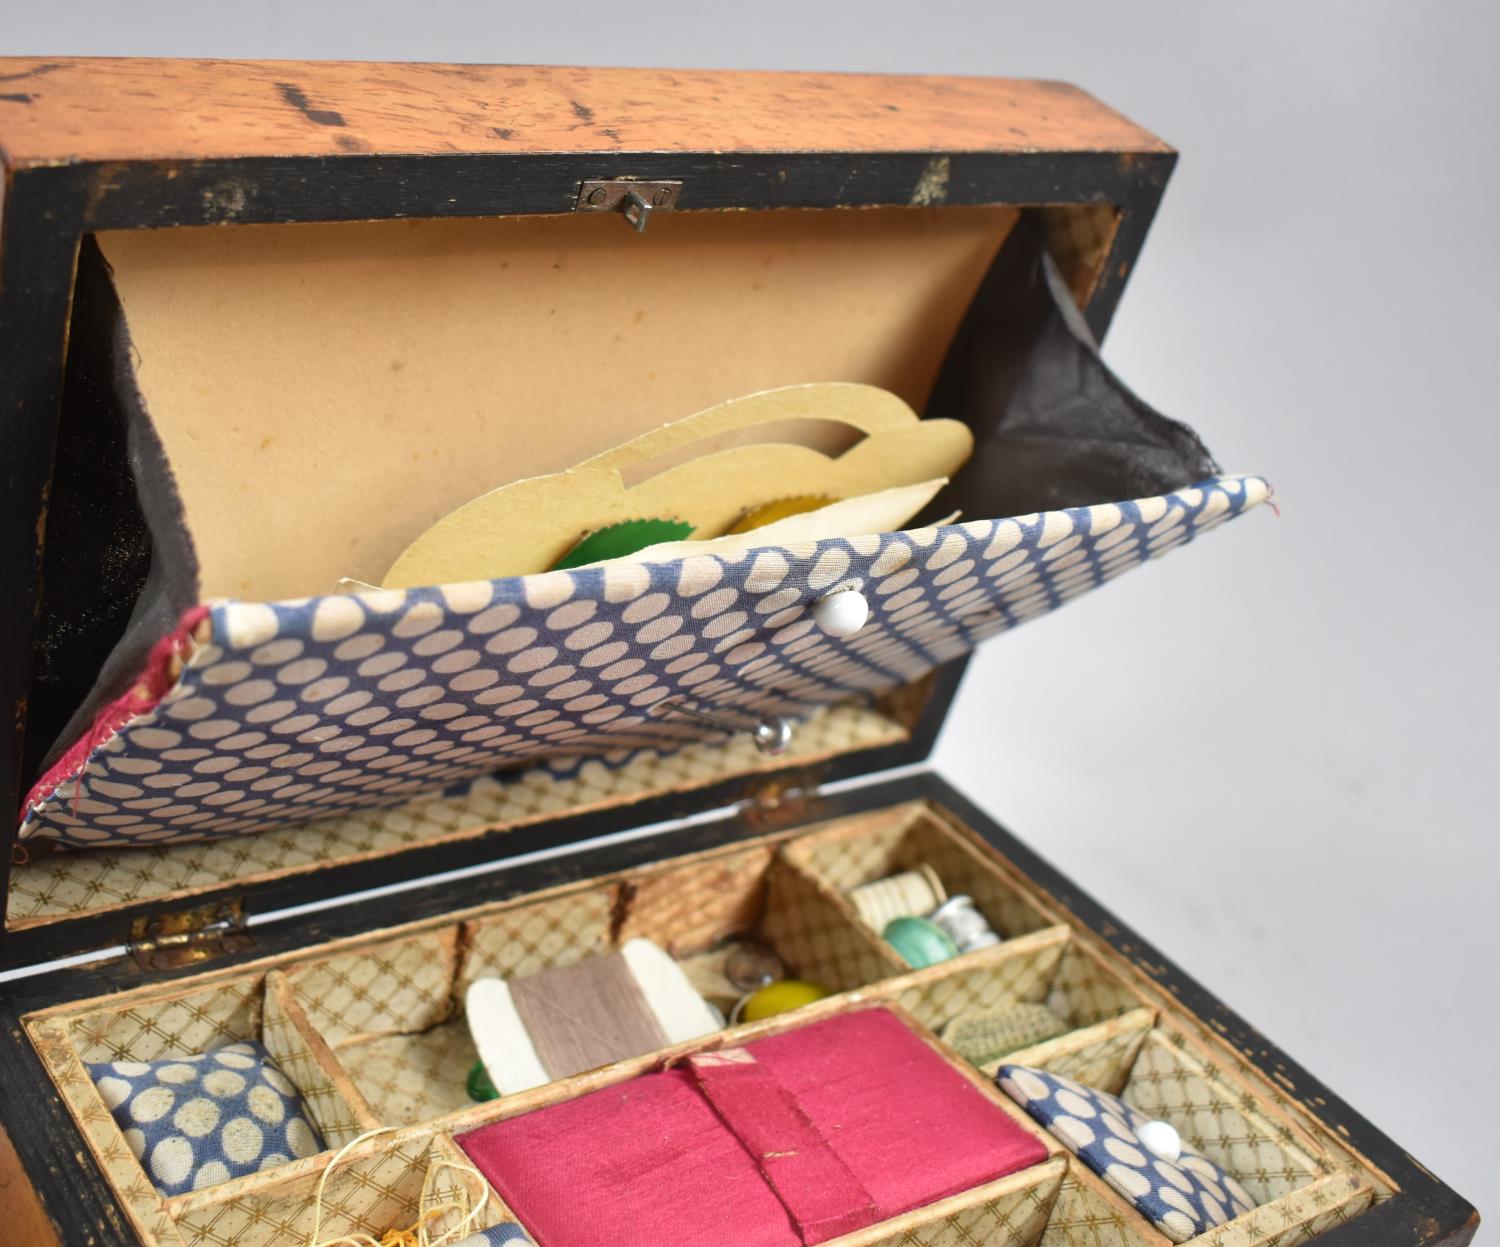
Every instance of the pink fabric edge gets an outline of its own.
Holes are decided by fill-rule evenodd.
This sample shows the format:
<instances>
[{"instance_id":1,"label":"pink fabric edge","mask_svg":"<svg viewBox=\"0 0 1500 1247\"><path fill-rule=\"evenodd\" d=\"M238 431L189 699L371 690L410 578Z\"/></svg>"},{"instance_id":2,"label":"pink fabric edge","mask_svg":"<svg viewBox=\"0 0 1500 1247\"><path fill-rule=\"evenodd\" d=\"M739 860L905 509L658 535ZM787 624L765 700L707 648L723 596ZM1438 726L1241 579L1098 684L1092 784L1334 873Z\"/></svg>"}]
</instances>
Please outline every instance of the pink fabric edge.
<instances>
[{"instance_id":1,"label":"pink fabric edge","mask_svg":"<svg viewBox=\"0 0 1500 1247\"><path fill-rule=\"evenodd\" d=\"M193 633L210 613L209 606L197 605L184 612L175 629L154 644L141 674L126 693L102 709L89 728L28 791L19 813L23 828L28 813L53 796L62 785L82 774L94 753L134 719L155 709L176 683L181 673L172 671L174 659L184 659L196 643Z\"/></svg>"}]
</instances>

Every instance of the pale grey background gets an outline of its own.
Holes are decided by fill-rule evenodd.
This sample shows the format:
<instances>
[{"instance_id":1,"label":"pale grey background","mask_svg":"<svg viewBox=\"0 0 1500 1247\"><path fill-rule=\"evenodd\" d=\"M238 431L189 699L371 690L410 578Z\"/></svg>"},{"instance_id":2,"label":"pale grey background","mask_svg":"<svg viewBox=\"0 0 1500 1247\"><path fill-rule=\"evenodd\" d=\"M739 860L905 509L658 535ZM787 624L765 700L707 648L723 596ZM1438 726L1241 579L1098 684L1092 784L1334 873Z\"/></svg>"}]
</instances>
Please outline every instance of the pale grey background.
<instances>
[{"instance_id":1,"label":"pale grey background","mask_svg":"<svg viewBox=\"0 0 1500 1247\"><path fill-rule=\"evenodd\" d=\"M975 660L935 759L942 771L1257 1024L1466 1195L1500 1217L1494 1141L1497 1005L1495 750L1497 563L1490 541L1497 453L1496 355L1500 324L1498 5L1450 3L961 2L539 3L19 3L2 0L0 42L9 53L405 59L949 72L1063 78L1081 84L1177 145L1185 154L1108 342L1107 359L1142 394L1198 427L1227 468L1270 475L1284 500L1279 521L1267 510L993 645Z\"/></svg>"}]
</instances>

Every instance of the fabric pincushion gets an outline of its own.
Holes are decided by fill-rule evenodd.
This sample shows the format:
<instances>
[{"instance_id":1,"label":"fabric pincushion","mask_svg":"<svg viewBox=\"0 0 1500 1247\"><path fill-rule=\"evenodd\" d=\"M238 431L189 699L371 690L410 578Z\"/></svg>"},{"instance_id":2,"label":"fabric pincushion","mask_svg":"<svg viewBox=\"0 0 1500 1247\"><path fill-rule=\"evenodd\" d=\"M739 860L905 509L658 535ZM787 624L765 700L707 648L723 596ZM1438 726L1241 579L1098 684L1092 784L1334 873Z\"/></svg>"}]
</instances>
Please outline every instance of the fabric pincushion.
<instances>
[{"instance_id":1,"label":"fabric pincushion","mask_svg":"<svg viewBox=\"0 0 1500 1247\"><path fill-rule=\"evenodd\" d=\"M550 1247L638 1247L667 1242L679 1247L795 1247L827 1241L1042 1162L1047 1149L891 1012L871 1009L841 1015L722 1051L484 1127L458 1138L460 1145L534 1235Z\"/></svg>"},{"instance_id":2,"label":"fabric pincushion","mask_svg":"<svg viewBox=\"0 0 1500 1247\"><path fill-rule=\"evenodd\" d=\"M176 1195L252 1174L324 1151L325 1144L296 1086L279 1070L259 1042L234 1043L200 1055L167 1058L146 1062L120 1061L88 1064L88 1071L128 1144L162 1195Z\"/></svg>"},{"instance_id":3,"label":"fabric pincushion","mask_svg":"<svg viewBox=\"0 0 1500 1247\"><path fill-rule=\"evenodd\" d=\"M521 1226L514 1222L506 1222L499 1225L483 1230L454 1243L451 1247L503 1247L510 1244L530 1244L531 1240Z\"/></svg>"},{"instance_id":4,"label":"fabric pincushion","mask_svg":"<svg viewBox=\"0 0 1500 1247\"><path fill-rule=\"evenodd\" d=\"M1174 1161L1157 1154L1141 1138L1151 1120L1120 1098L1059 1075L1015 1065L1003 1065L997 1076L998 1085L1174 1242L1184 1242L1253 1209L1256 1203L1235 1178L1201 1153L1183 1143Z\"/></svg>"}]
</instances>

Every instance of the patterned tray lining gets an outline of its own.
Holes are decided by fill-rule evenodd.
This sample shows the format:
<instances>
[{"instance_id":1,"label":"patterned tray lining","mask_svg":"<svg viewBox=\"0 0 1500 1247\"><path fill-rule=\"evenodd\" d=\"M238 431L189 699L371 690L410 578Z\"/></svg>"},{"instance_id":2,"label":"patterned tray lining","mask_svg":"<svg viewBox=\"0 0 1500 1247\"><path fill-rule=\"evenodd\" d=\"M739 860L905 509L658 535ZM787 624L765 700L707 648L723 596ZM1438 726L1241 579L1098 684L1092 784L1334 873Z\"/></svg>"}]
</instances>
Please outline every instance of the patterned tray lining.
<instances>
[{"instance_id":1,"label":"patterned tray lining","mask_svg":"<svg viewBox=\"0 0 1500 1247\"><path fill-rule=\"evenodd\" d=\"M707 785L793 763L805 763L902 742L925 699L926 683L921 681L905 698L884 699L878 706L848 705L829 708L800 725L787 752L773 759L757 752L748 734L694 744L672 752L640 751L618 766L597 758L533 767L503 781L483 778L457 792L431 794L395 805L230 839L154 846L58 852L34 858L12 869L6 926L19 929L161 897L177 902L231 882L249 885L312 866L355 861L394 853L411 846L480 835L496 828L508 831L552 818Z\"/></svg>"},{"instance_id":2,"label":"patterned tray lining","mask_svg":"<svg viewBox=\"0 0 1500 1247\"><path fill-rule=\"evenodd\" d=\"M327 1185L324 1233L379 1233L415 1219L423 1176L432 1160L456 1157L454 1133L633 1076L680 1052L732 1043L875 1000L899 1009L989 1094L988 1071L972 1070L934 1036L950 1018L968 1010L1018 1001L1044 1001L1073 1026L1069 1033L1007 1058L1088 1081L1177 1126L1183 1136L1240 1179L1261 1206L1193 1242L1217 1247L1296 1247L1392 1193L1391 1185L1227 1044L1090 933L1076 929L1047 897L940 811L919 802L564 888L280 962L64 1006L26 1020L41 1056L145 1243L165 1247L261 1247L307 1240L314 1189L334 1150L380 1125L396 1131L358 1144ZM461 1081L474 1056L461 1013L462 993L476 976L523 976L609 950L636 936L654 939L695 973L703 951L729 937L748 936L775 948L793 973L835 988L836 995L810 1008L477 1106L467 1100ZM184 1055L252 1037L263 1041L302 1090L331 1151L246 1179L167 1200L159 1198L85 1072L85 1062ZM1049 1144L1048 1163L838 1242L1022 1247L1142 1247L1166 1242L1118 1196L1005 1101L1005 1107ZM908 971L854 914L846 889L925 860L952 891L971 894L1005 942L925 970ZM508 1217L492 1198L484 1223Z\"/></svg>"}]
</instances>

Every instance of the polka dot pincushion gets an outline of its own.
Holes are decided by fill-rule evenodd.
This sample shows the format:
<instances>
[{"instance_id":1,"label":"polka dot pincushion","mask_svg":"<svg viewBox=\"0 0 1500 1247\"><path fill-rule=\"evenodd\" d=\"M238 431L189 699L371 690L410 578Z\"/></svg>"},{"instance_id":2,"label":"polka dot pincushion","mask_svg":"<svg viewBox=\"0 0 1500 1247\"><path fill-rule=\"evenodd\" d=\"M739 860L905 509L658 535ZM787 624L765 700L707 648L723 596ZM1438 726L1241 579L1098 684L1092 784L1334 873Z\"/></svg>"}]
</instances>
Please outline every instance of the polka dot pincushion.
<instances>
[{"instance_id":1,"label":"polka dot pincushion","mask_svg":"<svg viewBox=\"0 0 1500 1247\"><path fill-rule=\"evenodd\" d=\"M1062 1076L1015 1065L1003 1065L997 1074L997 1084L1173 1242L1182 1243L1255 1208L1255 1202L1238 1182L1207 1157L1184 1144L1175 1162L1156 1155L1141 1141L1139 1132L1149 1119L1121 1099Z\"/></svg>"},{"instance_id":2,"label":"polka dot pincushion","mask_svg":"<svg viewBox=\"0 0 1500 1247\"><path fill-rule=\"evenodd\" d=\"M89 1064L89 1072L129 1145L162 1195L175 1195L252 1174L325 1150L324 1144L296 1087L279 1071L261 1044L241 1041L201 1055L144 1062L123 1061Z\"/></svg>"}]
</instances>

